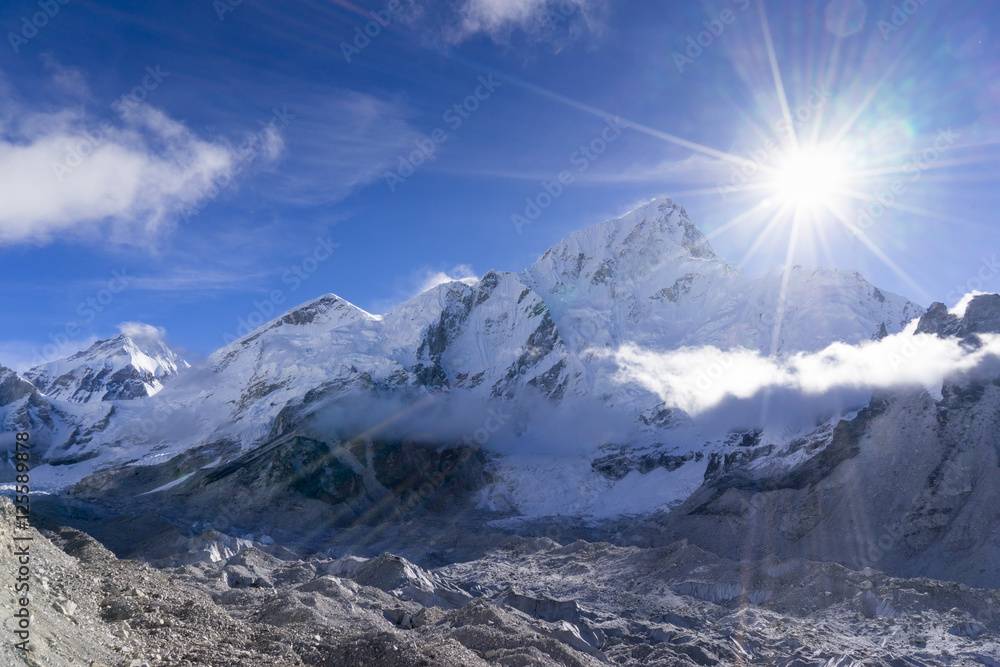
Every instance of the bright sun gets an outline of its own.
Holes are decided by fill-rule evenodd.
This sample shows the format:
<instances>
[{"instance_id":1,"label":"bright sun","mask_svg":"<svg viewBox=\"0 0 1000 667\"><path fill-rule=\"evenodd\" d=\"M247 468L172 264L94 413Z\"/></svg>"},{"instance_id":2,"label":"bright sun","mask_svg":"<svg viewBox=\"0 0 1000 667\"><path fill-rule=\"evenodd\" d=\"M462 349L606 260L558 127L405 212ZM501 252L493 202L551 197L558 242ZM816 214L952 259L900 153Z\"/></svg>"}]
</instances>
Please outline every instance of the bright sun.
<instances>
[{"instance_id":1,"label":"bright sun","mask_svg":"<svg viewBox=\"0 0 1000 667\"><path fill-rule=\"evenodd\" d=\"M771 187L781 203L789 205L796 210L817 213L834 205L834 200L842 194L847 175L846 161L843 155L832 148L820 146L794 148L778 163L771 181Z\"/></svg>"}]
</instances>

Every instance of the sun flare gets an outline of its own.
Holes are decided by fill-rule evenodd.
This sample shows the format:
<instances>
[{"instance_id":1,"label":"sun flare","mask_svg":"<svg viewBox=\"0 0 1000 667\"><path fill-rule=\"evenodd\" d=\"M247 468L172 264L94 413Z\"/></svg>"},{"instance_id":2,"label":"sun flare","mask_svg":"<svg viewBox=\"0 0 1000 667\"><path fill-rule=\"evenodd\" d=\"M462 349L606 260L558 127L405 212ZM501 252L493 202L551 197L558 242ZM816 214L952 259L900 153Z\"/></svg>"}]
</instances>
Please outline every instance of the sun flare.
<instances>
[{"instance_id":1,"label":"sun flare","mask_svg":"<svg viewBox=\"0 0 1000 667\"><path fill-rule=\"evenodd\" d=\"M777 164L771 183L771 187L781 203L788 205L797 210L803 210L814 213L831 208L838 197L842 196L848 173L846 157L834 148L821 146L794 148Z\"/></svg>"}]
</instances>

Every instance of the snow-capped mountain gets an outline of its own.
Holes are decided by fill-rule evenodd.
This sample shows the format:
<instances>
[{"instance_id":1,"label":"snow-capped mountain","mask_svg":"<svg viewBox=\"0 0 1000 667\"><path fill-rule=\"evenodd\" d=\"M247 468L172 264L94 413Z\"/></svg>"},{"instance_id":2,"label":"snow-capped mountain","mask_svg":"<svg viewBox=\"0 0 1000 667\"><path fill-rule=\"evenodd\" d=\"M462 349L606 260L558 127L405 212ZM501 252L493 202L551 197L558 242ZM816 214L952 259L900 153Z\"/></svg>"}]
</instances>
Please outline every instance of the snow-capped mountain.
<instances>
[{"instance_id":1,"label":"snow-capped mountain","mask_svg":"<svg viewBox=\"0 0 1000 667\"><path fill-rule=\"evenodd\" d=\"M743 347L779 354L819 350L835 341L856 344L880 333L898 333L907 323L921 315L924 309L900 296L880 291L857 273L795 267L789 272L784 308L779 308L783 275L776 271L759 279L752 279L720 258L680 205L662 197L624 216L573 234L551 248L523 275L526 283L546 300L561 333L574 350L631 343L658 350L685 346L712 345L721 348Z\"/></svg>"},{"instance_id":2,"label":"snow-capped mountain","mask_svg":"<svg viewBox=\"0 0 1000 667\"><path fill-rule=\"evenodd\" d=\"M94 401L123 400L153 395L163 388L163 382L189 365L164 343L159 332L153 326L134 324L124 328L123 332L111 338L97 341L87 349L70 357L35 366L23 376L48 397L69 402L86 403Z\"/></svg>"},{"instance_id":3,"label":"snow-capped mountain","mask_svg":"<svg viewBox=\"0 0 1000 667\"><path fill-rule=\"evenodd\" d=\"M474 285L457 282L441 285L406 302L385 316L373 316L331 293L302 305L213 354L208 396L204 377L193 377L170 388L163 399L218 402L221 435L235 436L248 445L271 433L271 423L283 409L312 395L368 387L382 395L396 391L461 393L478 398L514 399L528 391L558 401L569 395L605 395L611 404L630 404L639 411L653 406L648 395L636 401L630 388L615 387L617 369L600 353L628 342L659 350L688 345L742 346L785 354L818 350L835 341L856 343L899 331L924 310L901 297L882 292L853 272L791 270L783 314L777 315L782 278L775 274L752 280L720 259L680 206L668 199L659 199L623 217L574 234L556 245L524 273L489 271Z\"/></svg>"},{"instance_id":4,"label":"snow-capped mountain","mask_svg":"<svg viewBox=\"0 0 1000 667\"><path fill-rule=\"evenodd\" d=\"M85 350L66 358L37 366L22 374L0 366L0 426L4 432L29 431L36 448L51 465L63 465L94 457L103 444L109 442L107 430L119 423L112 420L119 405L138 403L162 390L164 384L190 365L163 342L161 331L148 325L129 322L118 336L96 342ZM122 419L121 426L126 427L127 419Z\"/></svg>"},{"instance_id":5,"label":"snow-capped mountain","mask_svg":"<svg viewBox=\"0 0 1000 667\"><path fill-rule=\"evenodd\" d=\"M183 364L155 335L141 340L129 332L22 377L0 369L0 396L8 430L23 423L37 430L45 464L32 471L35 488L73 494L168 516L261 530L288 539L322 540L279 517L304 510L302 522L356 529L391 519L425 503L458 503L478 516L504 521L534 521L557 515L599 521L689 507L693 518L670 520L711 543L716 517L745 514L744 497L769 491L797 498L777 528L791 556L811 553L800 537L811 531L811 489L822 483L835 503L845 472L893 451L893 466L954 467L951 444L971 435L947 415L994 423L996 383L981 385L1000 353L1000 295L971 296L950 311L939 303L927 310L875 287L856 273L794 267L753 279L720 258L680 206L665 198L564 239L522 273L488 271L478 282L441 284L382 315L370 314L332 293L306 302L216 352L203 364L179 374ZM618 353L625 348L640 349L648 358L733 355L752 364L729 379L759 387L704 416L669 402L654 384L623 371ZM753 384L755 374L816 382L811 372L846 360L860 373L873 361L892 378L881 385L834 368L847 390L844 401L820 393L821 410L798 421L749 426L721 416L734 405L759 415L755 397L766 394L765 403L789 399ZM943 567L924 509L916 508L921 553ZM995 429L983 428L968 442L969 460L996 449ZM938 350L931 364L956 370L921 374L920 350ZM788 410L801 408L809 390L801 382ZM918 474L905 485L905 493L940 493L922 488ZM923 437L920 456L906 459L907 442ZM904 553L898 568L923 571ZM844 528L832 520L830 540ZM878 480L874 462L863 473Z\"/></svg>"},{"instance_id":6,"label":"snow-capped mountain","mask_svg":"<svg viewBox=\"0 0 1000 667\"><path fill-rule=\"evenodd\" d=\"M476 399L534 403L537 397L559 402L593 396L632 415L649 442L657 441L655 415L663 413L656 395L620 381L617 364L605 353L626 343L657 351L697 345L753 349L781 355L818 350L838 340L852 344L898 332L923 309L903 298L880 291L856 273L794 268L785 276L774 273L755 280L721 260L679 204L662 197L622 217L576 233L558 243L523 273L489 271L474 285L458 282L440 285L404 303L384 316L372 315L331 293L300 305L213 354L204 368L163 385L186 366L152 327L135 326L76 355L31 369L23 376L49 399L86 404L144 398L118 408L119 415L107 422L106 437L179 451L215 440L231 439L248 449L299 423L319 406L361 390L376 396L405 396L412 400L444 392ZM183 435L163 430L167 413L199 426Z\"/></svg>"},{"instance_id":7,"label":"snow-capped mountain","mask_svg":"<svg viewBox=\"0 0 1000 667\"><path fill-rule=\"evenodd\" d=\"M467 401L445 420L462 426L432 434L445 442L472 436L519 442L539 454L554 442L534 417L549 407L564 410L563 419L592 427L578 439L637 449L662 447L667 440L677 457L693 450L696 436L663 436L684 417L668 409L654 392L623 380L610 352L626 343L657 351L697 345L751 349L780 355L819 350L836 341L855 344L898 332L924 309L898 296L878 290L856 273L796 268L754 279L721 259L678 203L662 197L622 217L576 233L556 244L522 273L490 271L473 285L457 282L440 285L404 303L386 315L372 315L331 293L300 305L213 354L205 365L162 384L184 365L150 328L102 341L70 359L33 369L26 376L49 399L87 403L113 402L115 413L79 417L63 442L54 435L52 456L88 459L88 466L110 465L123 459L148 463L218 441L232 443L242 452L302 428L339 401L362 395L369 403L354 413L387 414L426 401ZM503 434L482 430L491 405L512 415ZM58 474L77 479L88 469L63 466ZM681 471L685 479L706 462L700 459ZM577 461L589 476L593 455ZM97 435L80 439L78 430ZM594 410L614 410L598 418Z\"/></svg>"}]
</instances>

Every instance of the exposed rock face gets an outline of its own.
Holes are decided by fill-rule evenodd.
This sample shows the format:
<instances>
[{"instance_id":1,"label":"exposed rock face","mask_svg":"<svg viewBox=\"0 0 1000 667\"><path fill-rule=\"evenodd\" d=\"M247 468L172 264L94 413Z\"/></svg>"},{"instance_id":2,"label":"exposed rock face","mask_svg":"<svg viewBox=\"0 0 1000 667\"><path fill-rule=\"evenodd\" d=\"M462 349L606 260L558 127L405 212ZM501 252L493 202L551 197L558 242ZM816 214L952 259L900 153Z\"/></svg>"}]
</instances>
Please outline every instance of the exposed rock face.
<instances>
[{"instance_id":1,"label":"exposed rock face","mask_svg":"<svg viewBox=\"0 0 1000 667\"><path fill-rule=\"evenodd\" d=\"M931 333L943 338L953 336L967 339L977 334L1000 333L1000 294L984 294L972 297L961 316L950 312L943 303L934 303L920 320L917 329L917 333Z\"/></svg>"},{"instance_id":2,"label":"exposed rock face","mask_svg":"<svg viewBox=\"0 0 1000 667\"><path fill-rule=\"evenodd\" d=\"M957 316L950 313L946 305L936 301L921 318L916 333L931 333L940 337L944 337L960 335L962 328L962 320Z\"/></svg>"},{"instance_id":3,"label":"exposed rock face","mask_svg":"<svg viewBox=\"0 0 1000 667\"><path fill-rule=\"evenodd\" d=\"M72 494L39 499L39 510L87 531L120 554L163 562L171 552L189 554L235 551L241 547L237 538L248 533L265 535L296 551L313 551L353 542L361 549L378 549L382 539L400 548L394 526L430 519L443 525L460 517L477 521L466 513L474 509L477 494L489 480L486 452L477 447L442 448L396 441L329 441L294 433L216 466L230 444L222 443L160 465L104 471L75 486ZM192 541L181 527L187 525L200 534L206 526L230 535ZM410 535L416 552L427 552L431 546ZM466 548L477 548L478 541L471 538Z\"/></svg>"},{"instance_id":4,"label":"exposed rock face","mask_svg":"<svg viewBox=\"0 0 1000 667\"><path fill-rule=\"evenodd\" d=\"M12 432L19 431L31 431L37 438L40 443L47 444L59 418L59 414L53 414L52 406L33 385L11 369L0 366L0 431ZM1 453L5 461L10 455L10 451L5 451Z\"/></svg>"},{"instance_id":5,"label":"exposed rock face","mask_svg":"<svg viewBox=\"0 0 1000 667\"><path fill-rule=\"evenodd\" d=\"M593 459L592 468L609 479L617 481L624 479L630 472L638 470L641 474L646 474L658 468L670 471L676 470L689 461L700 461L704 458L704 454L700 452L691 452L681 455L670 455L663 453L654 453L640 454L628 452L620 452Z\"/></svg>"},{"instance_id":6,"label":"exposed rock face","mask_svg":"<svg viewBox=\"0 0 1000 667\"><path fill-rule=\"evenodd\" d=\"M0 365L0 407L6 406L25 397L37 392L32 384L22 378L13 370Z\"/></svg>"},{"instance_id":7,"label":"exposed rock face","mask_svg":"<svg viewBox=\"0 0 1000 667\"><path fill-rule=\"evenodd\" d=\"M969 303L964 314L963 320L969 333L1000 333L1000 294L984 294L975 296Z\"/></svg>"}]
</instances>

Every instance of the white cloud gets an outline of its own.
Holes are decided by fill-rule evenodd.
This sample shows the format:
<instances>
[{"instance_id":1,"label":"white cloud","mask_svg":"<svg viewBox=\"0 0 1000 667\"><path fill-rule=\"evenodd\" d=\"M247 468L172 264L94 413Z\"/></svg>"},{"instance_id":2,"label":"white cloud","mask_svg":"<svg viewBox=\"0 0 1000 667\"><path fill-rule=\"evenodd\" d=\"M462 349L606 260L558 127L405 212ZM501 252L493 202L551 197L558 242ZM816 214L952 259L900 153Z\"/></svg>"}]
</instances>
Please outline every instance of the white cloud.
<instances>
[{"instance_id":1,"label":"white cloud","mask_svg":"<svg viewBox=\"0 0 1000 667\"><path fill-rule=\"evenodd\" d=\"M47 53L43 53L41 59L52 79L52 84L56 90L73 96L78 99L91 99L91 93L85 77L78 68L64 66Z\"/></svg>"},{"instance_id":2,"label":"white cloud","mask_svg":"<svg viewBox=\"0 0 1000 667\"><path fill-rule=\"evenodd\" d=\"M454 267L448 271L442 271L431 269L425 269L421 272L421 276L418 288L416 294L421 294L441 284L458 281L470 285L474 285L478 280L478 276L470 265L462 264Z\"/></svg>"},{"instance_id":3,"label":"white cloud","mask_svg":"<svg viewBox=\"0 0 1000 667\"><path fill-rule=\"evenodd\" d=\"M924 388L937 395L945 379L972 373L985 366L994 366L1000 358L1000 336L983 335L983 346L975 350L962 346L957 339L942 339L929 334L914 334L915 322L905 332L856 346L836 343L817 353L800 353L786 358L766 357L747 349L723 351L713 347L687 348L665 352L644 350L633 345L624 346L612 354L619 368L618 379L624 383L634 382L656 394L668 405L696 416L741 402L755 401L764 395L779 396L771 409L780 414L782 400L796 401L835 396L858 396L864 392L902 388Z\"/></svg>"},{"instance_id":4,"label":"white cloud","mask_svg":"<svg viewBox=\"0 0 1000 667\"><path fill-rule=\"evenodd\" d=\"M113 242L148 244L149 235L165 227L191 201L199 200L215 184L228 182L240 167L241 155L228 143L200 138L188 128L147 104L126 115L120 123L89 118L78 109L70 108L52 113L21 111L12 123L9 117L0 132L0 243L48 242L56 238L101 238L108 231ZM264 132L261 157L273 157L280 148L280 136Z\"/></svg>"},{"instance_id":5,"label":"white cloud","mask_svg":"<svg viewBox=\"0 0 1000 667\"><path fill-rule=\"evenodd\" d=\"M459 9L460 26L450 39L459 42L478 33L484 33L494 39L501 39L515 29L532 36L539 36L552 28L579 18L592 30L598 28L590 10L597 4L596 0L464 0Z\"/></svg>"},{"instance_id":6,"label":"white cloud","mask_svg":"<svg viewBox=\"0 0 1000 667\"><path fill-rule=\"evenodd\" d=\"M509 24L526 24L542 13L547 8L548 0L466 0L461 11L464 26L469 32L488 31L495 31Z\"/></svg>"},{"instance_id":7,"label":"white cloud","mask_svg":"<svg viewBox=\"0 0 1000 667\"><path fill-rule=\"evenodd\" d=\"M160 327L140 322L128 321L119 324L117 327L120 332L135 338L147 338L162 339L166 337L166 330Z\"/></svg>"}]
</instances>

